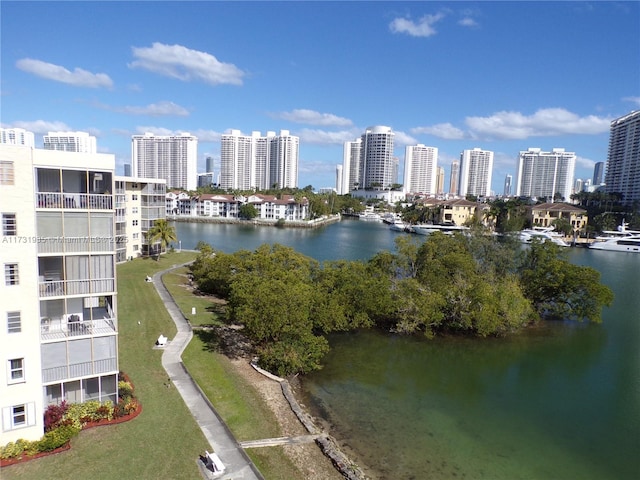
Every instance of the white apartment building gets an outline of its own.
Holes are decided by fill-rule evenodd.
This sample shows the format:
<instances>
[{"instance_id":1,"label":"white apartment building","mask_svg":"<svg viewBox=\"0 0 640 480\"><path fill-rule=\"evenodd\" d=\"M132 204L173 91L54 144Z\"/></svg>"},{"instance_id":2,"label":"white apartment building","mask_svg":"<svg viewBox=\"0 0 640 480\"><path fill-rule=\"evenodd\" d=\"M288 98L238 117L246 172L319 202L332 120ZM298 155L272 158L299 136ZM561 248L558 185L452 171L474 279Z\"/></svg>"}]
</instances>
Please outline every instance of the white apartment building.
<instances>
[{"instance_id":1,"label":"white apartment building","mask_svg":"<svg viewBox=\"0 0 640 480\"><path fill-rule=\"evenodd\" d=\"M165 136L157 136L151 133L146 133L142 135L132 135L132 176L140 178L165 180L168 188L179 188L189 190L197 190L197 155L198 141L196 137L187 133Z\"/></svg>"},{"instance_id":2,"label":"white apartment building","mask_svg":"<svg viewBox=\"0 0 640 480\"><path fill-rule=\"evenodd\" d=\"M460 154L460 177L458 194L463 198L467 195L484 196L491 196L491 187L493 164L494 152L480 149L480 148L466 149Z\"/></svg>"},{"instance_id":3,"label":"white apartment building","mask_svg":"<svg viewBox=\"0 0 640 480\"><path fill-rule=\"evenodd\" d=\"M361 185L361 159L362 139L360 138L356 140L345 142L343 146L342 182L342 194L347 194L354 190L357 190Z\"/></svg>"},{"instance_id":4,"label":"white apartment building","mask_svg":"<svg viewBox=\"0 0 640 480\"><path fill-rule=\"evenodd\" d=\"M48 405L62 402L79 403L89 400L117 402L118 355L113 193L115 161L114 155L64 152L0 145L0 213L2 220L0 256L4 277L0 285L0 358L5 367L0 370L0 409L2 413L0 445L19 439L36 440L44 434L43 412Z\"/></svg>"},{"instance_id":5,"label":"white apartment building","mask_svg":"<svg viewBox=\"0 0 640 480\"><path fill-rule=\"evenodd\" d=\"M405 157L404 180L403 186L404 192L409 193L437 194L438 166L438 148L426 146L422 144L417 145L405 147Z\"/></svg>"},{"instance_id":6,"label":"white apartment building","mask_svg":"<svg viewBox=\"0 0 640 480\"><path fill-rule=\"evenodd\" d=\"M558 194L565 200L569 200L572 191L576 157L575 152L566 152L564 148L553 148L551 152L546 152L538 148L531 148L520 152L516 184L516 196L533 197L545 197L550 200Z\"/></svg>"},{"instance_id":7,"label":"white apartment building","mask_svg":"<svg viewBox=\"0 0 640 480\"><path fill-rule=\"evenodd\" d=\"M397 177L394 179L394 171L397 172L394 168L394 158L393 154L394 146L394 134L391 128L387 126L374 126L367 128L365 132L361 137L362 143L360 161L360 187L365 189L376 188L387 189L397 182Z\"/></svg>"},{"instance_id":8,"label":"white apartment building","mask_svg":"<svg viewBox=\"0 0 640 480\"><path fill-rule=\"evenodd\" d=\"M158 242L152 245L148 243L147 234L158 219L166 219L166 181L159 179L151 179L115 176L115 224L116 246L116 262L122 262L128 259L155 254L160 247Z\"/></svg>"},{"instance_id":9,"label":"white apartment building","mask_svg":"<svg viewBox=\"0 0 640 480\"><path fill-rule=\"evenodd\" d=\"M610 193L622 193L622 202L629 204L640 200L640 109L612 121L611 125L605 179L605 192Z\"/></svg>"},{"instance_id":10,"label":"white apartment building","mask_svg":"<svg viewBox=\"0 0 640 480\"><path fill-rule=\"evenodd\" d=\"M34 133L21 128L0 128L0 144L19 145L30 147L35 147L35 138Z\"/></svg>"},{"instance_id":11,"label":"white apartment building","mask_svg":"<svg viewBox=\"0 0 640 480\"><path fill-rule=\"evenodd\" d=\"M262 136L259 131L253 131L251 135L243 135L240 130L231 130L230 133L223 134L221 138L221 160L220 187L227 190L262 190L272 188L298 188L299 137L290 135L289 130L282 130L279 135L272 131L267 132L266 136Z\"/></svg>"},{"instance_id":12,"label":"white apartment building","mask_svg":"<svg viewBox=\"0 0 640 480\"><path fill-rule=\"evenodd\" d=\"M335 188L335 192L339 195L345 194L344 188L343 173L343 165L336 165L336 176L335 183L336 187Z\"/></svg>"},{"instance_id":13,"label":"white apartment building","mask_svg":"<svg viewBox=\"0 0 640 480\"><path fill-rule=\"evenodd\" d=\"M90 135L86 132L50 132L43 137L44 145L44 150L52 150L69 152L88 153L92 154L97 153L96 137Z\"/></svg>"}]
</instances>

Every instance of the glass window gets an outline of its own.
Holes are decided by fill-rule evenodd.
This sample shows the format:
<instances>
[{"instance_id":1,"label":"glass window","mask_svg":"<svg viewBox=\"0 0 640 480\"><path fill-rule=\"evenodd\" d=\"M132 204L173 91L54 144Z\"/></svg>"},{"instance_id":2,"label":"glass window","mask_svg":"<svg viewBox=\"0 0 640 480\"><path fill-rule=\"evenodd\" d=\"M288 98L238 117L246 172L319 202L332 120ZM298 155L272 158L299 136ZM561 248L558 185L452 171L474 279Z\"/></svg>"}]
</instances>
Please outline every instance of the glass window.
<instances>
[{"instance_id":1,"label":"glass window","mask_svg":"<svg viewBox=\"0 0 640 480\"><path fill-rule=\"evenodd\" d=\"M2 231L3 235L8 236L17 236L17 228L16 215L12 213L2 213Z\"/></svg>"},{"instance_id":2,"label":"glass window","mask_svg":"<svg viewBox=\"0 0 640 480\"><path fill-rule=\"evenodd\" d=\"M14 163L10 161L0 161L0 185L14 185Z\"/></svg>"},{"instance_id":3,"label":"glass window","mask_svg":"<svg viewBox=\"0 0 640 480\"><path fill-rule=\"evenodd\" d=\"M93 378L90 378L83 380L84 392L84 396L83 401L94 400L99 400L100 396L99 384L99 380L98 376Z\"/></svg>"},{"instance_id":4,"label":"glass window","mask_svg":"<svg viewBox=\"0 0 640 480\"><path fill-rule=\"evenodd\" d=\"M9 286L12 285L19 285L18 264L13 263L4 265L5 275L5 285Z\"/></svg>"},{"instance_id":5,"label":"glass window","mask_svg":"<svg viewBox=\"0 0 640 480\"><path fill-rule=\"evenodd\" d=\"M12 407L12 427L17 427L26 425L26 405L17 405Z\"/></svg>"},{"instance_id":6,"label":"glass window","mask_svg":"<svg viewBox=\"0 0 640 480\"><path fill-rule=\"evenodd\" d=\"M24 361L23 357L18 359L13 359L9 360L9 379L10 383L14 383L18 382L23 381L25 376L24 367Z\"/></svg>"},{"instance_id":7,"label":"glass window","mask_svg":"<svg viewBox=\"0 0 640 480\"><path fill-rule=\"evenodd\" d=\"M37 212L37 233L39 237L61 237L63 234L62 223L62 214L59 212Z\"/></svg>"},{"instance_id":8,"label":"glass window","mask_svg":"<svg viewBox=\"0 0 640 480\"><path fill-rule=\"evenodd\" d=\"M19 311L14 311L12 312L7 312L7 333L21 333L21 316Z\"/></svg>"},{"instance_id":9,"label":"glass window","mask_svg":"<svg viewBox=\"0 0 640 480\"><path fill-rule=\"evenodd\" d=\"M52 404L56 405L62 402L62 389L60 384L56 384L54 385L50 385L45 387L45 395L47 406Z\"/></svg>"}]
</instances>

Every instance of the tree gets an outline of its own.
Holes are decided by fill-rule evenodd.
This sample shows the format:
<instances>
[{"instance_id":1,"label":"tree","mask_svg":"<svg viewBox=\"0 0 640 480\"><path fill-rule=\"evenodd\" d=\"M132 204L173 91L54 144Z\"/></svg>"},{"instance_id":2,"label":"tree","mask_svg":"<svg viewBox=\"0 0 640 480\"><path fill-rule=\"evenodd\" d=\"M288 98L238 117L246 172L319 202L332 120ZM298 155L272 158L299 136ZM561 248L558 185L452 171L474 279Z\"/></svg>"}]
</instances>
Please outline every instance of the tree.
<instances>
[{"instance_id":1,"label":"tree","mask_svg":"<svg viewBox=\"0 0 640 480\"><path fill-rule=\"evenodd\" d=\"M147 241L150 246L158 242L160 243L160 251L158 254L157 259L159 259L159 254L164 251L169 243L177 241L177 236L174 227L169 225L166 219L159 219L155 221L154 225L147 233Z\"/></svg>"},{"instance_id":2,"label":"tree","mask_svg":"<svg viewBox=\"0 0 640 480\"><path fill-rule=\"evenodd\" d=\"M239 211L239 215L240 217L245 219L250 220L258 216L258 212L255 207L254 205L247 203L240 205Z\"/></svg>"}]
</instances>

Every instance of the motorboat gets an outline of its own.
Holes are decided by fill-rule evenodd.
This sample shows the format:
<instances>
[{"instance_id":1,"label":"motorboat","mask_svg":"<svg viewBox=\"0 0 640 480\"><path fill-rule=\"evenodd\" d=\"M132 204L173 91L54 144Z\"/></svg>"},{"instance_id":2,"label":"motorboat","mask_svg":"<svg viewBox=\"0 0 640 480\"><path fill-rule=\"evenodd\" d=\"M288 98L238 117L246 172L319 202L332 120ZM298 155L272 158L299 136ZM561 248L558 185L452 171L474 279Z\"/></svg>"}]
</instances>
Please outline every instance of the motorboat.
<instances>
[{"instance_id":1,"label":"motorboat","mask_svg":"<svg viewBox=\"0 0 640 480\"><path fill-rule=\"evenodd\" d=\"M640 230L628 230L628 223L623 219L621 225L617 227L617 230L605 230L600 233L602 234L594 238L596 242L607 241L614 238L623 238L627 237L640 235Z\"/></svg>"},{"instance_id":2,"label":"motorboat","mask_svg":"<svg viewBox=\"0 0 640 480\"><path fill-rule=\"evenodd\" d=\"M618 237L612 237L605 240L595 241L588 247L595 250L618 251L625 252L640 253L640 234L636 235L629 235Z\"/></svg>"},{"instance_id":3,"label":"motorboat","mask_svg":"<svg viewBox=\"0 0 640 480\"><path fill-rule=\"evenodd\" d=\"M560 234L554 231L553 227L545 228L535 228L531 229L525 229L517 233L517 238L523 243L531 243L536 240L543 242L548 241L560 246L566 247L570 246L567 242L562 239Z\"/></svg>"},{"instance_id":4,"label":"motorboat","mask_svg":"<svg viewBox=\"0 0 640 480\"><path fill-rule=\"evenodd\" d=\"M459 226L451 224L421 224L417 225L412 225L413 230L416 234L423 235L428 235L437 231L441 232L445 234L451 235L457 232L464 232L469 230L469 227L463 226Z\"/></svg>"},{"instance_id":5,"label":"motorboat","mask_svg":"<svg viewBox=\"0 0 640 480\"><path fill-rule=\"evenodd\" d=\"M390 230L394 231L403 232L407 231L408 227L410 227L410 225L399 219L395 219L390 225Z\"/></svg>"}]
</instances>

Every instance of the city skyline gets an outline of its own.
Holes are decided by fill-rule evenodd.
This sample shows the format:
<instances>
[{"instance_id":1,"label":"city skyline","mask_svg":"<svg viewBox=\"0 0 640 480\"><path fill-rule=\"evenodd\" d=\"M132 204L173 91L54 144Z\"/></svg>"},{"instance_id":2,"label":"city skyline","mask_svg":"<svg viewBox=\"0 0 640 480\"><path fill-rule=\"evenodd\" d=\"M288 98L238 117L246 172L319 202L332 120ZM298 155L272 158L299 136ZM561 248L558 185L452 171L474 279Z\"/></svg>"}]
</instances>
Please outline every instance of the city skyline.
<instances>
[{"instance_id":1,"label":"city skyline","mask_svg":"<svg viewBox=\"0 0 640 480\"><path fill-rule=\"evenodd\" d=\"M421 144L439 149L438 166L445 167L445 178L450 178L451 164L464 150L478 148L495 152L491 190L501 194L506 174L516 176L519 152L531 147L549 151L559 147L576 153L575 179L592 179L596 162L606 161L611 121L640 108L639 73L640 44L637 23L640 7L636 2L326 2L195 2L179 4L157 1L150 9L147 2L2 2L2 128L21 127L35 133L37 148L48 131L84 131L96 136L98 152L115 154L118 175L131 160L131 136L149 132L165 136L187 131L198 138L198 172L205 172L206 157L214 157L216 173L220 168L220 136L229 130L288 130L300 139L298 186L335 187L335 167L343 162L343 142L355 140L369 125L388 125L394 131L394 154L401 160L398 182L402 184L405 146ZM522 35L522 18L545 26L543 35ZM612 42L625 48L610 50Z\"/></svg>"}]
</instances>

